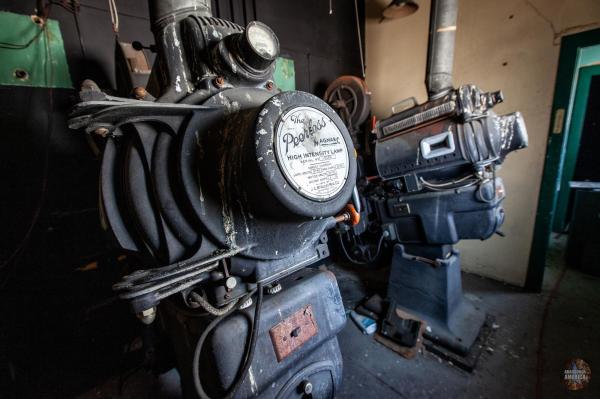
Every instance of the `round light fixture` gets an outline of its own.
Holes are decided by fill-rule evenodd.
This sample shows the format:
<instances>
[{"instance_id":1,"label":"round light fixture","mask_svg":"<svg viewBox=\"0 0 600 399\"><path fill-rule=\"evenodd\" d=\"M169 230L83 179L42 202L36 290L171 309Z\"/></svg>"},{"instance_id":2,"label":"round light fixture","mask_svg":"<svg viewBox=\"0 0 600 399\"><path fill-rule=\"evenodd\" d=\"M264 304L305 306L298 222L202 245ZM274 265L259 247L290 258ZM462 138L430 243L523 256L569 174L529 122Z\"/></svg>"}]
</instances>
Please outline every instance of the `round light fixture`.
<instances>
[{"instance_id":1,"label":"round light fixture","mask_svg":"<svg viewBox=\"0 0 600 399\"><path fill-rule=\"evenodd\" d=\"M383 10L382 14L383 18L388 19L393 19L402 18L411 15L417 11L419 7L415 1L411 0L392 0L390 4Z\"/></svg>"}]
</instances>

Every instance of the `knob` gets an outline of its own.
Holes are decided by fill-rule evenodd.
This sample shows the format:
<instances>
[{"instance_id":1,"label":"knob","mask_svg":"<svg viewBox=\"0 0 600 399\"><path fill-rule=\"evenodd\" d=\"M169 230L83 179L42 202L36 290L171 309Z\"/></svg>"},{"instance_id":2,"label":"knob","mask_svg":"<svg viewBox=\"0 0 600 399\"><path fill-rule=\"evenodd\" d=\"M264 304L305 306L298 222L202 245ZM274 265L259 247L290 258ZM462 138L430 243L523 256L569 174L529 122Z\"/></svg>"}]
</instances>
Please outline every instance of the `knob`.
<instances>
[{"instance_id":1,"label":"knob","mask_svg":"<svg viewBox=\"0 0 600 399\"><path fill-rule=\"evenodd\" d=\"M273 295L279 293L282 289L282 288L281 284L277 283L272 283L274 284L269 285L266 290L269 295Z\"/></svg>"},{"instance_id":2,"label":"knob","mask_svg":"<svg viewBox=\"0 0 600 399\"><path fill-rule=\"evenodd\" d=\"M241 58L247 65L256 70L266 70L275 60L279 54L279 42L277 37L273 31L266 25L257 21L252 21L247 26L244 32L240 37L239 48Z\"/></svg>"}]
</instances>

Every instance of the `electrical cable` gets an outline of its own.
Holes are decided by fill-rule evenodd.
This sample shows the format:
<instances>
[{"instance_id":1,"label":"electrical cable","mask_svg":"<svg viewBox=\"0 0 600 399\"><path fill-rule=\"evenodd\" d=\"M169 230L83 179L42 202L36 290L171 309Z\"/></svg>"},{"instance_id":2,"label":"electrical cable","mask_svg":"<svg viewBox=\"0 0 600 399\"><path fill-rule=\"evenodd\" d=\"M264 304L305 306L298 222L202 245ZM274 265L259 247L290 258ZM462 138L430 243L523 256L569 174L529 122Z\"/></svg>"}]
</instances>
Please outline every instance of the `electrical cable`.
<instances>
[{"instance_id":1,"label":"electrical cable","mask_svg":"<svg viewBox=\"0 0 600 399\"><path fill-rule=\"evenodd\" d=\"M359 53L360 57L361 65L362 78L364 79L366 76L365 72L364 57L363 53L362 36L360 26L360 25L357 0L354 1L355 13L357 30L359 49Z\"/></svg>"},{"instance_id":2,"label":"electrical cable","mask_svg":"<svg viewBox=\"0 0 600 399\"><path fill-rule=\"evenodd\" d=\"M379 239L376 252L374 256L370 256L367 261L362 261L354 259L348 252L346 248L341 234L338 234L338 238L340 242L340 245L344 254L348 260L352 263L359 265L367 265L374 262L378 258L380 254L382 245L384 238L388 236L387 232L384 232Z\"/></svg>"},{"instance_id":3,"label":"electrical cable","mask_svg":"<svg viewBox=\"0 0 600 399\"><path fill-rule=\"evenodd\" d=\"M465 188L475 185L479 183L485 182L485 180L478 177L474 178L469 182L465 184L459 185L455 184L460 183L471 177L471 175L469 175L454 181L442 183L433 183L429 182L421 177L419 178L423 186L432 191L445 191L458 189Z\"/></svg>"},{"instance_id":4,"label":"electrical cable","mask_svg":"<svg viewBox=\"0 0 600 399\"><path fill-rule=\"evenodd\" d=\"M205 310L212 315L217 316L221 316L228 313L232 309L237 305L239 301L235 301L231 302L225 306L220 308L215 307L211 304L202 296L196 292L192 291L189 295L191 296L194 301Z\"/></svg>"},{"instance_id":5,"label":"electrical cable","mask_svg":"<svg viewBox=\"0 0 600 399\"><path fill-rule=\"evenodd\" d=\"M233 397L247 376L254 355L260 323L260 316L263 298L263 288L261 284L258 284L257 289L251 292L239 301L237 306L231 309L226 313L214 319L203 332L196 343L192 362L192 375L196 392L201 399L211 399L204 390L200 378L199 365L202 349L205 341L209 334L216 326L248 300L256 292L258 292L255 308L255 312L250 332L249 343L246 348L242 363L242 367L239 371L235 381L224 395L224 399L229 399Z\"/></svg>"},{"instance_id":6,"label":"electrical cable","mask_svg":"<svg viewBox=\"0 0 600 399\"><path fill-rule=\"evenodd\" d=\"M422 177L420 177L421 182L425 185L432 186L432 187L441 188L457 184L467 180L475 175L470 174L462 177L458 179L449 181L450 182L438 183L433 183L426 180Z\"/></svg>"},{"instance_id":7,"label":"electrical cable","mask_svg":"<svg viewBox=\"0 0 600 399\"><path fill-rule=\"evenodd\" d=\"M5 42L0 42L0 48L4 49L15 50L19 50L27 48L40 37L40 36L46 29L46 22L44 22L44 24L34 36L27 42L23 44L17 44Z\"/></svg>"},{"instance_id":8,"label":"electrical cable","mask_svg":"<svg viewBox=\"0 0 600 399\"><path fill-rule=\"evenodd\" d=\"M54 0L49 3L52 5L56 5L64 9L73 15L81 52L84 58L86 57L86 53L84 44L83 39L81 33L78 15L80 6L78 0L71 0L67 3L56 1Z\"/></svg>"},{"instance_id":9,"label":"electrical cable","mask_svg":"<svg viewBox=\"0 0 600 399\"><path fill-rule=\"evenodd\" d=\"M117 7L115 1L116 0L108 0L109 10L111 18L111 22L113 27L113 31L118 38L119 28L119 17Z\"/></svg>"}]
</instances>

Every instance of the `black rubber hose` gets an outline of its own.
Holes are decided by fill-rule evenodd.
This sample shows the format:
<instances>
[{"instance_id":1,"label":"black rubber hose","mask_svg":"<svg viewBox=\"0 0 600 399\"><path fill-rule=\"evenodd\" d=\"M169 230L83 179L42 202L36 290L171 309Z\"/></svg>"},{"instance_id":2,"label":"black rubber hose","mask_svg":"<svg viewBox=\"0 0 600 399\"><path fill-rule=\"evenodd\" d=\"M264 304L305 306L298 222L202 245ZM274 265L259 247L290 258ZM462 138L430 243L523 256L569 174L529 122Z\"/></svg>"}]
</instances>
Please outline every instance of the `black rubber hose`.
<instances>
[{"instance_id":1,"label":"black rubber hose","mask_svg":"<svg viewBox=\"0 0 600 399\"><path fill-rule=\"evenodd\" d=\"M255 307L255 313L250 332L250 341L243 359L242 366L235 381L222 399L229 399L233 397L247 376L254 355L258 334L258 328L260 324L260 313L263 297L263 292L262 285L259 284L257 288L258 293L257 300ZM200 378L199 367L200 357L204 343L209 334L223 319L227 317L241 306L247 299L251 298L255 291L253 291L241 300L239 305L227 313L214 319L207 327L201 335L198 340L195 348L193 360L193 370L192 374L197 395L202 399L211 399L204 390Z\"/></svg>"},{"instance_id":2,"label":"black rubber hose","mask_svg":"<svg viewBox=\"0 0 600 399\"><path fill-rule=\"evenodd\" d=\"M161 132L158 136L152 157L152 174L151 178L155 186L160 188L156 190L157 196L157 204L160 208L160 213L173 232L177 232L174 235L188 251L193 247L192 251L197 251L197 246L199 237L198 230L191 226L188 220L181 210L180 203L176 200L177 195L173 192L173 188L170 169L172 162L175 157L171 155L174 146L172 136L168 133L163 131L164 126L156 126Z\"/></svg>"}]
</instances>

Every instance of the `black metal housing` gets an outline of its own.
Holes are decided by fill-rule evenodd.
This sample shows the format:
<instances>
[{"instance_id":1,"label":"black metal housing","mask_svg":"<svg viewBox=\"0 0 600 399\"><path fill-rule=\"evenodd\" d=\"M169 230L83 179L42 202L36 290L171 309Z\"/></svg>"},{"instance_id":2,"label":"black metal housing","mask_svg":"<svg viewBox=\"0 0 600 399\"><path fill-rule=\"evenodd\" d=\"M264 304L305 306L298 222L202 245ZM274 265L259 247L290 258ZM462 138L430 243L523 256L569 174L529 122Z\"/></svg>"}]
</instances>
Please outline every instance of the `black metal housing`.
<instances>
[{"instance_id":1,"label":"black metal housing","mask_svg":"<svg viewBox=\"0 0 600 399\"><path fill-rule=\"evenodd\" d=\"M210 1L173 0L163 2L150 0L151 20L158 53L147 90L152 94L136 100L106 95L92 82L85 83L69 125L106 138L100 184L102 220L119 247L136 256L140 269L125 277L113 287L144 322L153 323L156 306L166 301L171 311L160 312L177 348L198 338L211 317L198 311L200 306L211 315L226 315L241 308L258 290L257 305L219 321L207 346L214 357L203 377L216 370L218 378L208 379L207 388L214 393L231 385L239 367L250 365L235 383L235 397L293 397L306 378L314 381L314 397L333 398L341 378L341 357L335 336L346 320L335 278L331 273L300 271L329 255L326 230L335 225L335 217L350 200L356 180L356 162L350 135L336 113L325 102L310 94L292 91L281 93L273 83L274 62L280 48L273 32L258 22L248 24L274 36L270 53L256 52L242 27L210 16ZM269 341L269 329L306 304L312 305L310 318L320 327L315 335L297 345L288 360L269 356L275 344ZM191 375L191 348L177 351L185 396L195 398ZM290 136L301 152L281 155L279 142ZM299 272L282 283L284 291L266 298L261 308L263 290ZM251 348L259 344L254 360L244 337L252 336ZM326 183L335 175L335 190L330 192Z\"/></svg>"},{"instance_id":2,"label":"black metal housing","mask_svg":"<svg viewBox=\"0 0 600 399\"><path fill-rule=\"evenodd\" d=\"M425 192L409 195L396 195L372 202L378 219L382 224L384 230L389 232L391 240L406 243L433 245L455 244L461 239L486 239L493 235L500 227L504 221L504 211L500 205L504 198L504 188L501 178L483 184L441 192Z\"/></svg>"},{"instance_id":3,"label":"black metal housing","mask_svg":"<svg viewBox=\"0 0 600 399\"><path fill-rule=\"evenodd\" d=\"M342 374L342 360L336 336L341 330L346 320L344 307L334 275L330 272L322 272L309 269L304 269L281 282L283 289L280 294L265 297L261 315L261 323L258 327L259 335L255 356L251 366L251 377L247 379L238 392L238 398L255 397L259 392L262 398L305 398L302 384L309 382L313 385L312 397L321 399L334 398L338 392ZM234 380L235 371L239 369L244 351L245 338L249 336L249 326L254 314L254 307L250 307L228 319L217 327L210 338L210 345L203 358L204 381L212 387L211 397L221 397ZM311 305L312 313L317 325L317 333L296 350L279 362L268 330L307 305Z\"/></svg>"},{"instance_id":4,"label":"black metal housing","mask_svg":"<svg viewBox=\"0 0 600 399\"><path fill-rule=\"evenodd\" d=\"M378 139L375 143L375 162L379 176L385 179L393 179L409 175L431 175L438 179L448 176L448 168L454 176L470 172L476 166L492 162L501 163L508 153L527 146L527 134L524 122L520 112L499 116L489 109L502 99L500 92L484 93L472 85L466 85L448 92L443 97L412 108L379 122L376 129Z\"/></svg>"}]
</instances>

